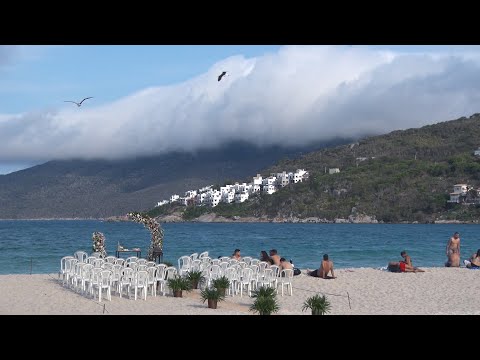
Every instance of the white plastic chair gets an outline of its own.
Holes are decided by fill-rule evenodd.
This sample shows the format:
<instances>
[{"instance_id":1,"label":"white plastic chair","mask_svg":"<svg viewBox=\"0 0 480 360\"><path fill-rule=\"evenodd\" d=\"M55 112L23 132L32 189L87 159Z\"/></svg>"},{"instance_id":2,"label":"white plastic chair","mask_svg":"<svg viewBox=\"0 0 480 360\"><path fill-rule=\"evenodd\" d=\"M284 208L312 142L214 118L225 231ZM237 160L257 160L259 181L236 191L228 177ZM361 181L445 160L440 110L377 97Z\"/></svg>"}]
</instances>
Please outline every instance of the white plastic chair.
<instances>
[{"instance_id":1,"label":"white plastic chair","mask_svg":"<svg viewBox=\"0 0 480 360\"><path fill-rule=\"evenodd\" d=\"M243 257L242 260L244 262L248 265L250 265L252 258L251 256L245 256L247 257Z\"/></svg>"},{"instance_id":2,"label":"white plastic chair","mask_svg":"<svg viewBox=\"0 0 480 360\"><path fill-rule=\"evenodd\" d=\"M207 251L200 253L201 254L197 257L200 259L205 258L203 257L208 257L209 254L208 251Z\"/></svg>"},{"instance_id":3,"label":"white plastic chair","mask_svg":"<svg viewBox=\"0 0 480 360\"><path fill-rule=\"evenodd\" d=\"M167 267L165 270L165 284L167 283L168 279L174 279L177 274L177 270L176 268L172 266L173 267ZM164 297L165 295L165 290L164 290L163 295ZM164 289L166 288L168 287L166 286L165 285Z\"/></svg>"},{"instance_id":4,"label":"white plastic chair","mask_svg":"<svg viewBox=\"0 0 480 360\"><path fill-rule=\"evenodd\" d=\"M258 259L251 259L250 264L251 265L258 265L260 262L260 260Z\"/></svg>"},{"instance_id":5,"label":"white plastic chair","mask_svg":"<svg viewBox=\"0 0 480 360\"><path fill-rule=\"evenodd\" d=\"M109 263L115 264L117 258L114 256L106 256L104 260Z\"/></svg>"},{"instance_id":6,"label":"white plastic chair","mask_svg":"<svg viewBox=\"0 0 480 360\"><path fill-rule=\"evenodd\" d=\"M165 271L167 267L166 264L159 264L155 267L157 268L156 276L157 286L157 290L158 288L160 292L161 290L162 295L165 295L165 285L166 271Z\"/></svg>"},{"instance_id":7,"label":"white plastic chair","mask_svg":"<svg viewBox=\"0 0 480 360\"><path fill-rule=\"evenodd\" d=\"M106 292L107 298L110 302L111 300L111 295L112 275L112 271L103 269L98 274L98 281L92 285L94 286L92 287L97 287L97 288L99 292L99 302L101 302L102 297L102 293L105 288Z\"/></svg>"},{"instance_id":8,"label":"white plastic chair","mask_svg":"<svg viewBox=\"0 0 480 360\"><path fill-rule=\"evenodd\" d=\"M146 265L147 261L146 259L140 258L136 260L137 264L140 265Z\"/></svg>"},{"instance_id":9,"label":"white plastic chair","mask_svg":"<svg viewBox=\"0 0 480 360\"><path fill-rule=\"evenodd\" d=\"M74 257L80 262L86 262L85 260L87 259L88 255L85 251L77 251L74 253Z\"/></svg>"},{"instance_id":10,"label":"white plastic chair","mask_svg":"<svg viewBox=\"0 0 480 360\"><path fill-rule=\"evenodd\" d=\"M243 289L245 286L248 287L248 295L251 296L251 279L253 274L253 270L249 268L246 268L242 269L241 277L238 282L238 285L240 289L240 294L242 298L243 295Z\"/></svg>"},{"instance_id":11,"label":"white plastic chair","mask_svg":"<svg viewBox=\"0 0 480 360\"><path fill-rule=\"evenodd\" d=\"M115 264L121 265L123 267L125 263L125 259L121 258L117 258L116 257Z\"/></svg>"},{"instance_id":12,"label":"white plastic chair","mask_svg":"<svg viewBox=\"0 0 480 360\"><path fill-rule=\"evenodd\" d=\"M65 256L61 258L60 270L58 274L58 278L62 277L62 282L64 282L64 280L66 277L66 261L70 259L75 259L75 257L73 256Z\"/></svg>"},{"instance_id":13,"label":"white plastic chair","mask_svg":"<svg viewBox=\"0 0 480 360\"><path fill-rule=\"evenodd\" d=\"M135 275L134 283L134 287L135 295L134 299L137 300L137 290L140 289L144 296L144 300L146 300L147 293L147 289L148 283L147 285L148 277L148 272L146 271L138 271Z\"/></svg>"},{"instance_id":14,"label":"white plastic chair","mask_svg":"<svg viewBox=\"0 0 480 360\"><path fill-rule=\"evenodd\" d=\"M198 259L199 254L198 253L194 253L190 255L191 260L193 261Z\"/></svg>"},{"instance_id":15,"label":"white plastic chair","mask_svg":"<svg viewBox=\"0 0 480 360\"><path fill-rule=\"evenodd\" d=\"M147 291L149 286L150 288L151 286L151 293L155 298L156 296L156 283L157 285L156 276L157 268L155 267L148 267L146 271L147 271L148 275L147 280Z\"/></svg>"},{"instance_id":16,"label":"white plastic chair","mask_svg":"<svg viewBox=\"0 0 480 360\"><path fill-rule=\"evenodd\" d=\"M118 291L120 295L120 298L122 298L123 290L124 287L128 288L127 289L127 296L130 297L130 289L133 284L134 280L134 271L132 268L126 267L128 268L123 268L121 274L121 278L118 284Z\"/></svg>"},{"instance_id":17,"label":"white plastic chair","mask_svg":"<svg viewBox=\"0 0 480 360\"><path fill-rule=\"evenodd\" d=\"M190 256L181 256L178 260L178 274L181 276L186 273L190 271L191 265L191 260Z\"/></svg>"},{"instance_id":18,"label":"white plastic chair","mask_svg":"<svg viewBox=\"0 0 480 360\"><path fill-rule=\"evenodd\" d=\"M149 267L156 267L157 265L155 261L147 261L145 265L147 265L147 269Z\"/></svg>"},{"instance_id":19,"label":"white plastic chair","mask_svg":"<svg viewBox=\"0 0 480 360\"><path fill-rule=\"evenodd\" d=\"M86 265L85 263L82 269L81 286L81 293L83 294L86 292L87 288L87 284L91 277L91 272L93 268L93 265L87 263Z\"/></svg>"},{"instance_id":20,"label":"white plastic chair","mask_svg":"<svg viewBox=\"0 0 480 360\"><path fill-rule=\"evenodd\" d=\"M104 260L100 258L98 258L92 261L94 262L92 263L94 266L95 267L102 267L103 263L104 265Z\"/></svg>"},{"instance_id":21,"label":"white plastic chair","mask_svg":"<svg viewBox=\"0 0 480 360\"><path fill-rule=\"evenodd\" d=\"M280 272L280 276L278 279L277 292L278 294L278 286L282 285L281 286L282 290L282 297L284 293L284 286L287 286L287 290L289 290L291 297L293 294L292 286L293 274L293 269L284 269Z\"/></svg>"},{"instance_id":22,"label":"white plastic chair","mask_svg":"<svg viewBox=\"0 0 480 360\"><path fill-rule=\"evenodd\" d=\"M274 279L273 270L269 268L265 269L262 277L257 279L257 288L262 287L271 287L273 288Z\"/></svg>"}]
</instances>

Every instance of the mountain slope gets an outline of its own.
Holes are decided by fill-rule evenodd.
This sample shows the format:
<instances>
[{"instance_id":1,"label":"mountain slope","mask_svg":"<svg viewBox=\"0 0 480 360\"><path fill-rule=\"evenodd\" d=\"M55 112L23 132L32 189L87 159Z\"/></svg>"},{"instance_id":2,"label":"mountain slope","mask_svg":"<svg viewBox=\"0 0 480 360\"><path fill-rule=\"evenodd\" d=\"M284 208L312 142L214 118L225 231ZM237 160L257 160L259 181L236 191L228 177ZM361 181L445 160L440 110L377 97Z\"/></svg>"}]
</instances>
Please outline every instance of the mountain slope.
<instances>
[{"instance_id":1,"label":"mountain slope","mask_svg":"<svg viewBox=\"0 0 480 360\"><path fill-rule=\"evenodd\" d=\"M427 222L439 219L478 220L480 215L480 206L451 206L446 203L454 184L466 183L476 188L480 187L480 159L472 154L480 145L480 113L470 117L402 131L395 131L385 135L366 138L358 142L312 152L299 158L280 161L275 165L261 173L266 176L272 172L293 171L298 168L307 169L310 173L310 179L302 184L292 185L282 189L273 195L259 196L249 202L215 208L214 212L218 215L227 216L265 216L269 218L318 217L330 220L363 214L375 216L378 220L388 222L411 221ZM340 173L328 175L328 168L340 168Z\"/></svg>"},{"instance_id":2,"label":"mountain slope","mask_svg":"<svg viewBox=\"0 0 480 360\"><path fill-rule=\"evenodd\" d=\"M297 157L304 152L330 144L318 144L302 148L282 148L278 147L258 148L245 143L233 143L218 149L200 151L196 153L171 153L165 155L113 161L99 160L73 160L53 161L14 173L0 176L0 219L52 218L100 218L117 215L122 215L129 211L150 209L159 201L175 193L182 194L189 189L195 189L206 185L223 182L227 179L240 179L252 176L264 168L285 157ZM345 142L344 140L336 140L332 143Z\"/></svg>"}]
</instances>

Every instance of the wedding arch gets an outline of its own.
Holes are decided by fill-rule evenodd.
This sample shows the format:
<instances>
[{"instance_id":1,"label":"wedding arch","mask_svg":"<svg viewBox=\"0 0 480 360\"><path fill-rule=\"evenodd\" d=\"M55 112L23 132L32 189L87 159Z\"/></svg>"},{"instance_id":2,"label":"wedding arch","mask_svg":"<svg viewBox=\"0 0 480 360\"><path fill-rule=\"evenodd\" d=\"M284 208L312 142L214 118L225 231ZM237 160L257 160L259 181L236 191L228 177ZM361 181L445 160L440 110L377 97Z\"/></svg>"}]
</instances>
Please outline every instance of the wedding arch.
<instances>
[{"instance_id":1,"label":"wedding arch","mask_svg":"<svg viewBox=\"0 0 480 360\"><path fill-rule=\"evenodd\" d=\"M144 213L134 212L130 212L132 213L128 213L128 218L135 222L144 224L144 226L150 230L151 234L151 243L149 249L148 256L148 260L153 261L154 259L154 250L159 249L163 252L163 240L164 234L163 230L160 225L155 219Z\"/></svg>"}]
</instances>

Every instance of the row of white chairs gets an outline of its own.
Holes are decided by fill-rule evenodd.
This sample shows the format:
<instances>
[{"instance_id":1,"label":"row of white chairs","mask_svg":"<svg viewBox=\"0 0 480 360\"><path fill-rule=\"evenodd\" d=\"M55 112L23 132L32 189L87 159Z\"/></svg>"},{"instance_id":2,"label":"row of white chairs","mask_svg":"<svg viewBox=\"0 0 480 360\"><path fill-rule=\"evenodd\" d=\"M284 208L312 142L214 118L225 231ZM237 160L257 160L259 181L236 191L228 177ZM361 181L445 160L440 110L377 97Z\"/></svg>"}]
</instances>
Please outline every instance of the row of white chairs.
<instances>
[{"instance_id":1,"label":"row of white chairs","mask_svg":"<svg viewBox=\"0 0 480 360\"><path fill-rule=\"evenodd\" d=\"M111 288L113 287L121 297L125 287L129 296L131 287L135 289L135 301L137 297L137 289L143 289L145 273L147 274L147 286L151 288L152 295L156 296L157 290L157 284L159 284L159 290L165 297L166 289L166 283L168 279L174 277L177 273L176 267L169 267L165 264L159 264L154 266L140 265L136 266L136 262L133 261L123 265L104 262L98 266L90 263L80 262L74 256L66 256L61 259L61 269L58 274L62 276L62 282L70 287L83 293L87 293L93 296L93 289L101 282L107 290L107 298L111 299ZM102 280L97 277L104 271L110 271L110 274ZM101 301L101 291L99 291L99 301ZM146 291L143 296L146 298ZM109 273L105 272L105 277ZM105 285L109 282L109 286Z\"/></svg>"}]
</instances>

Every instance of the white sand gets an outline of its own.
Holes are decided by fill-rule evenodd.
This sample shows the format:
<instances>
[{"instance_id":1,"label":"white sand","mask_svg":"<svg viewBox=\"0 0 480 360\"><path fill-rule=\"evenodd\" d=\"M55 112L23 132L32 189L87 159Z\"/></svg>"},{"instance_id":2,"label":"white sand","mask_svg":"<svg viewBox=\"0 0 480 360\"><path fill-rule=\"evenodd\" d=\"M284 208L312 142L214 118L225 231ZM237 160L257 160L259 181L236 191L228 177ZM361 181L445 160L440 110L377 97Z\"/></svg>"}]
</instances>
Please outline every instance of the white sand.
<instances>
[{"instance_id":1,"label":"white sand","mask_svg":"<svg viewBox=\"0 0 480 360\"><path fill-rule=\"evenodd\" d=\"M480 278L480 270L473 270L462 268L425 268L426 273L391 273L375 269L364 268L336 270L337 279L328 280L320 279L304 275L294 277L293 296L278 296L280 307L278 314L311 314L301 310L304 299L318 292L326 294L332 305L331 314L480 314L480 290L478 286ZM147 300L119 298L117 294L112 294L112 301L87 298L61 285L56 274L39 274L35 275L0 275L0 314L120 314L124 315L163 314L234 315L253 314L248 310L253 300L247 296L227 297L226 301L220 302L216 310L210 309L200 300L199 289L184 294L184 298L175 298L168 296L147 296ZM350 297L350 309L347 292ZM335 294L342 296L328 295Z\"/></svg>"}]
</instances>

